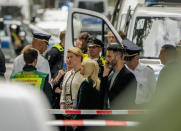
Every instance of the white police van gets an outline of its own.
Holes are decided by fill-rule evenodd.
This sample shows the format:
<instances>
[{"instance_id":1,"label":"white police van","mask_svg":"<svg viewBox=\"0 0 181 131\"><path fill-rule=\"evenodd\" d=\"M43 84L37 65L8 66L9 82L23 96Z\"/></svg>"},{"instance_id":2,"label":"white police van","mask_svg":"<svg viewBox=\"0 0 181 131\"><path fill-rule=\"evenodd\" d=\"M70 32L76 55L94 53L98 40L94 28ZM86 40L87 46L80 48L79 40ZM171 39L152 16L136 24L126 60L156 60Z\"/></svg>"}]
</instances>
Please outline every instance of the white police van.
<instances>
[{"instance_id":1,"label":"white police van","mask_svg":"<svg viewBox=\"0 0 181 131\"><path fill-rule=\"evenodd\" d=\"M127 37L135 43L143 48L143 52L141 53L142 59L140 60L142 63L150 65L154 69L156 77L158 77L160 71L163 66L158 58L159 52L163 44L177 44L178 41L180 41L181 31L181 4L171 3L157 3L149 3L149 5L143 4L138 4L135 9L135 10L129 20L129 24L127 32ZM108 31L111 31L115 35L117 40L121 45L121 39L116 30L112 25L108 19L102 14L88 10L80 9L72 8L74 9L70 9L68 19L68 25L66 37L65 50L66 54L67 49L75 45L75 40L77 39L77 35L84 31L84 26L88 27L89 25L82 25L78 27L73 21L79 21L79 23L83 23L80 17L85 16L96 18L102 23L93 27L97 31L91 34L95 36L99 39L102 40L107 48L107 40L106 36ZM104 56L104 50L103 53Z\"/></svg>"},{"instance_id":2,"label":"white police van","mask_svg":"<svg viewBox=\"0 0 181 131\"><path fill-rule=\"evenodd\" d=\"M126 32L127 34L127 38L131 40L138 45L143 48L142 54L141 55L142 57L141 62L147 64L148 64L154 69L156 76L157 78L159 73L159 72L163 66L163 65L160 64L160 60L158 58L159 52L161 48L164 44L169 44L176 45L180 41L181 31L181 21L180 17L181 7L181 2L178 0L164 0L164 2L163 2L159 0L135 0L138 1L133 4L134 3L128 3L126 2L130 0L124 0L122 5L120 9L115 9L120 11L114 12L114 16L112 20L112 22L117 30L122 30ZM122 7L126 4L128 4L126 9ZM117 23L116 21L117 18Z\"/></svg>"}]
</instances>

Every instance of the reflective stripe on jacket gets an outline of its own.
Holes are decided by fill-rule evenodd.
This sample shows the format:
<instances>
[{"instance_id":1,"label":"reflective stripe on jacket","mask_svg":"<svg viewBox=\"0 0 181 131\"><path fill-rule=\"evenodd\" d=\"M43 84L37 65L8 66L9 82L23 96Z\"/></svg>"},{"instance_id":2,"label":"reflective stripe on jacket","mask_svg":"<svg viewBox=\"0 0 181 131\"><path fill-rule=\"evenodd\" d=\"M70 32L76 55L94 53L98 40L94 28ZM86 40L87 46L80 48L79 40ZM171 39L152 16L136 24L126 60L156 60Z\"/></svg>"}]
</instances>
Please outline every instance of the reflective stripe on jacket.
<instances>
[{"instance_id":1,"label":"reflective stripe on jacket","mask_svg":"<svg viewBox=\"0 0 181 131\"><path fill-rule=\"evenodd\" d=\"M65 51L63 50L65 49L61 46L63 45L57 44L55 44L52 46L56 48L61 52Z\"/></svg>"},{"instance_id":2,"label":"reflective stripe on jacket","mask_svg":"<svg viewBox=\"0 0 181 131\"><path fill-rule=\"evenodd\" d=\"M24 82L29 84L32 85L40 90L43 90L45 82L45 77L46 79L47 75L46 73L39 72L35 70L33 71L23 71L17 72L11 75L11 79L14 81L20 82Z\"/></svg>"},{"instance_id":3,"label":"reflective stripe on jacket","mask_svg":"<svg viewBox=\"0 0 181 131\"><path fill-rule=\"evenodd\" d=\"M102 63L101 66L104 66L106 61L103 56L99 57L98 61L99 59ZM88 58L88 54L84 54L83 57L83 61L87 59Z\"/></svg>"}]
</instances>

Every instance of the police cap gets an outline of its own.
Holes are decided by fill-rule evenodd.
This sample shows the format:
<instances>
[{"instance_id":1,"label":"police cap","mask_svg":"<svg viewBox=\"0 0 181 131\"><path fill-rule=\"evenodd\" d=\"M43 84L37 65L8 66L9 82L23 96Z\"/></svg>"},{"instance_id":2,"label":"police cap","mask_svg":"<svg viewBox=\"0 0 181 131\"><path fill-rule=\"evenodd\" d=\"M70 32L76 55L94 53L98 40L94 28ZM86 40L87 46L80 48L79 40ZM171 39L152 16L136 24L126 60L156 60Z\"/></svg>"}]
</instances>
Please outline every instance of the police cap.
<instances>
[{"instance_id":1,"label":"police cap","mask_svg":"<svg viewBox=\"0 0 181 131\"><path fill-rule=\"evenodd\" d=\"M103 45L102 41L94 37L90 37L92 38L89 38L88 43L88 47L103 47Z\"/></svg>"},{"instance_id":2,"label":"police cap","mask_svg":"<svg viewBox=\"0 0 181 131\"><path fill-rule=\"evenodd\" d=\"M34 33L33 36L36 40L37 39L44 41L48 43L49 39L50 39L51 35L40 33Z\"/></svg>"},{"instance_id":3,"label":"police cap","mask_svg":"<svg viewBox=\"0 0 181 131\"><path fill-rule=\"evenodd\" d=\"M133 43L132 41L128 40L123 40L122 43L126 48L125 49L125 55L124 59L127 61L129 61L137 55L139 55L139 54L142 49L142 48Z\"/></svg>"}]
</instances>

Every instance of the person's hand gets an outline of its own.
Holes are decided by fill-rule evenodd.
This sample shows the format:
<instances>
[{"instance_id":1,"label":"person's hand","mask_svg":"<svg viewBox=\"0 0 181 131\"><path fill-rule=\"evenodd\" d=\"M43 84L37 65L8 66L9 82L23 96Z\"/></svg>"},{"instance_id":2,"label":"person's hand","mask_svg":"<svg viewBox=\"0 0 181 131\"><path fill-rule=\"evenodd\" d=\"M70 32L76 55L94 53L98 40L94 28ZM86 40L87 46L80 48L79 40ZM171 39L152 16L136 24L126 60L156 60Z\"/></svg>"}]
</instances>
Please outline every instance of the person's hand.
<instances>
[{"instance_id":1,"label":"person's hand","mask_svg":"<svg viewBox=\"0 0 181 131\"><path fill-rule=\"evenodd\" d=\"M63 91L58 87L56 87L55 92L56 93L61 93Z\"/></svg>"},{"instance_id":2,"label":"person's hand","mask_svg":"<svg viewBox=\"0 0 181 131\"><path fill-rule=\"evenodd\" d=\"M108 76L111 69L110 70L109 63L107 61L106 64L105 63L104 68L103 77Z\"/></svg>"},{"instance_id":3,"label":"person's hand","mask_svg":"<svg viewBox=\"0 0 181 131\"><path fill-rule=\"evenodd\" d=\"M53 86L55 83L54 79L51 79L50 82L51 85Z\"/></svg>"},{"instance_id":4,"label":"person's hand","mask_svg":"<svg viewBox=\"0 0 181 131\"><path fill-rule=\"evenodd\" d=\"M55 79L56 82L58 82L65 73L65 71L63 70L59 70L58 74Z\"/></svg>"}]
</instances>

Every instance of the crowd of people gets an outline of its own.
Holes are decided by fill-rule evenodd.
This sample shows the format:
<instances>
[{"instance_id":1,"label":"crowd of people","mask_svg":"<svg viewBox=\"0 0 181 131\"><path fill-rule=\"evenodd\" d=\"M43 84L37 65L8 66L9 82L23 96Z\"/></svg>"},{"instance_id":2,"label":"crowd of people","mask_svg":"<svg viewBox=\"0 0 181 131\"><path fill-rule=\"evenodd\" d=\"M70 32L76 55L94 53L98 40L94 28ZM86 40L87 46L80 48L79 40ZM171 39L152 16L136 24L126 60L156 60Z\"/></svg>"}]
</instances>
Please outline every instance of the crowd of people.
<instances>
[{"instance_id":1,"label":"crowd of people","mask_svg":"<svg viewBox=\"0 0 181 131\"><path fill-rule=\"evenodd\" d=\"M45 56L41 55L45 52L49 40L51 36L45 34L37 33L34 34L32 44L25 47L20 55L14 60L13 71L11 77L12 81L22 81L30 84L36 87L45 93L53 109L134 109L138 108L141 109L152 100L153 95L158 96L163 91L165 87L171 86L170 80L176 74L176 70L180 69L179 55L180 45L176 47L172 45L165 45L161 48L159 58L164 66L159 75L158 82L156 79L153 69L149 66L140 63L140 52L143 50L131 41L127 39L125 33L121 31L118 32L123 40L122 45L119 45L112 32L108 32L108 44L105 58L100 55L105 44L100 40L92 36L86 32L81 33L76 41L76 47L69 48L67 51L66 61L64 61L64 48L66 31L60 32L60 43L54 45L51 49L46 52ZM78 115L65 116L65 119L77 119L81 117ZM91 118L91 116L83 116L83 118ZM70 130L79 130L76 128L71 128Z\"/></svg>"}]
</instances>

